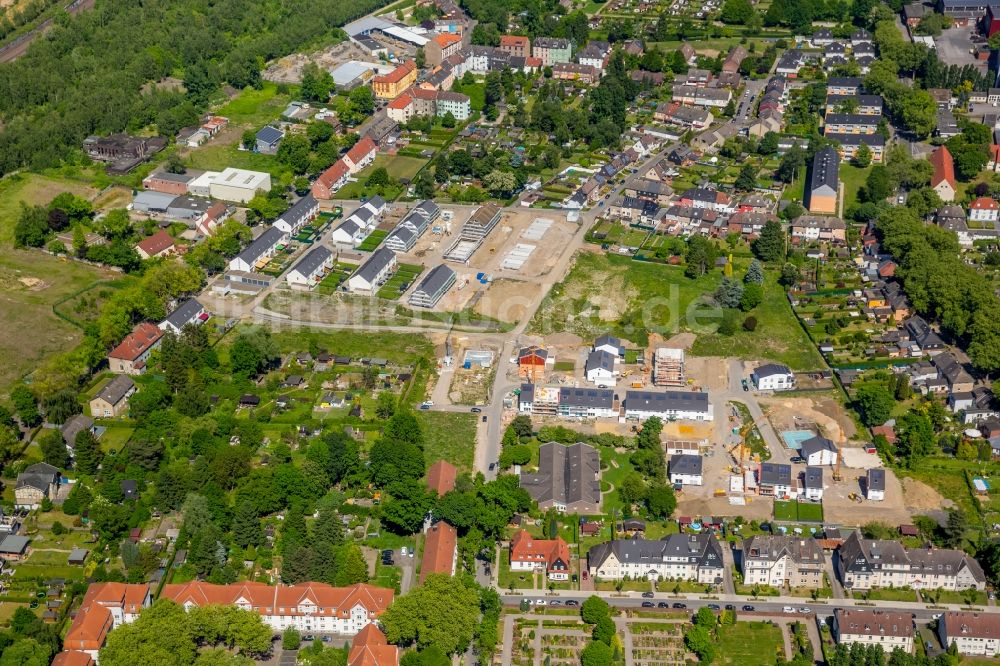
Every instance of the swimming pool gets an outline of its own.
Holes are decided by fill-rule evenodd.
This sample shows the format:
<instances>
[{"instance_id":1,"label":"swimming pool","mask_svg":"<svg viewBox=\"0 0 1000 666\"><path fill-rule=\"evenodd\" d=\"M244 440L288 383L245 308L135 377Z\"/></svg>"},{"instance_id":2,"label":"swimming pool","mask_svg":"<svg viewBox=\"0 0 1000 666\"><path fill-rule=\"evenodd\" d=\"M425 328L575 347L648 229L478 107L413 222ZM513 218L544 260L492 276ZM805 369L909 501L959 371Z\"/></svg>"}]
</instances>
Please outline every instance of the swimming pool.
<instances>
[{"instance_id":1,"label":"swimming pool","mask_svg":"<svg viewBox=\"0 0 1000 666\"><path fill-rule=\"evenodd\" d=\"M801 448L802 442L815 436L814 432L807 430L796 430L792 431L785 431L781 432L781 436L784 441L787 448L797 450Z\"/></svg>"}]
</instances>

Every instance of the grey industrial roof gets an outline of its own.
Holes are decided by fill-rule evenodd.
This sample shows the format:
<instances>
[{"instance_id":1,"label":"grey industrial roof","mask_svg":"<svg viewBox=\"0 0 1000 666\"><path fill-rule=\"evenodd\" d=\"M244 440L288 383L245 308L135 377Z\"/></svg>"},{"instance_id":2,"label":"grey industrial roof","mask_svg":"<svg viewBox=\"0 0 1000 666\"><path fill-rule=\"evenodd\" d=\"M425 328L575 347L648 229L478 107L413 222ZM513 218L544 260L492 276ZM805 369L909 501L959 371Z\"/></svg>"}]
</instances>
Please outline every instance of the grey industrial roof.
<instances>
[{"instance_id":1,"label":"grey industrial roof","mask_svg":"<svg viewBox=\"0 0 1000 666\"><path fill-rule=\"evenodd\" d=\"M324 246L315 246L291 269L305 276L307 276L311 274L332 256L332 252Z\"/></svg>"},{"instance_id":2,"label":"grey industrial roof","mask_svg":"<svg viewBox=\"0 0 1000 666\"><path fill-rule=\"evenodd\" d=\"M391 263L395 256L394 252L384 247L375 251L367 261L357 271L356 276L360 277L371 283L385 267Z\"/></svg>"},{"instance_id":3,"label":"grey industrial roof","mask_svg":"<svg viewBox=\"0 0 1000 666\"><path fill-rule=\"evenodd\" d=\"M612 390L605 389L562 387L559 393L559 404L580 407L611 408L613 404L614 394Z\"/></svg>"},{"instance_id":4,"label":"grey industrial roof","mask_svg":"<svg viewBox=\"0 0 1000 666\"><path fill-rule=\"evenodd\" d=\"M135 385L132 379L126 375L117 375L102 388L96 397L104 400L112 404L118 403Z\"/></svg>"},{"instance_id":5,"label":"grey industrial roof","mask_svg":"<svg viewBox=\"0 0 1000 666\"><path fill-rule=\"evenodd\" d=\"M336 86L345 86L351 83L360 77L366 72L374 68L374 65L367 66L363 63L355 61L349 61L330 71Z\"/></svg>"},{"instance_id":6,"label":"grey industrial roof","mask_svg":"<svg viewBox=\"0 0 1000 666\"><path fill-rule=\"evenodd\" d=\"M704 392L687 392L675 391L659 392L628 390L626 394L625 403L627 409L646 411L708 411L708 394Z\"/></svg>"},{"instance_id":7,"label":"grey industrial roof","mask_svg":"<svg viewBox=\"0 0 1000 666\"><path fill-rule=\"evenodd\" d=\"M451 280L455 278L455 273L451 268L441 263L433 269L425 276L416 289L428 294L435 294L446 284Z\"/></svg>"},{"instance_id":8,"label":"grey industrial roof","mask_svg":"<svg viewBox=\"0 0 1000 666\"><path fill-rule=\"evenodd\" d=\"M155 191L142 191L136 194L133 200L133 208L148 209L161 210L165 211L177 196L172 194Z\"/></svg>"},{"instance_id":9,"label":"grey industrial roof","mask_svg":"<svg viewBox=\"0 0 1000 666\"><path fill-rule=\"evenodd\" d=\"M317 206L317 202L312 194L307 194L295 203L283 213L278 219L283 219L287 221L292 221L302 216L308 211Z\"/></svg>"},{"instance_id":10,"label":"grey industrial roof","mask_svg":"<svg viewBox=\"0 0 1000 666\"><path fill-rule=\"evenodd\" d=\"M180 329L194 317L198 313L204 308L197 300L192 298L186 301L166 317L165 321L176 328Z\"/></svg>"},{"instance_id":11,"label":"grey industrial roof","mask_svg":"<svg viewBox=\"0 0 1000 666\"><path fill-rule=\"evenodd\" d=\"M238 258L252 265L274 245L280 241L283 236L281 230L271 226L238 255Z\"/></svg>"},{"instance_id":12,"label":"grey industrial roof","mask_svg":"<svg viewBox=\"0 0 1000 666\"><path fill-rule=\"evenodd\" d=\"M670 457L669 470L670 474L677 474L698 475L702 474L703 462L702 457L698 455L677 454Z\"/></svg>"}]
</instances>

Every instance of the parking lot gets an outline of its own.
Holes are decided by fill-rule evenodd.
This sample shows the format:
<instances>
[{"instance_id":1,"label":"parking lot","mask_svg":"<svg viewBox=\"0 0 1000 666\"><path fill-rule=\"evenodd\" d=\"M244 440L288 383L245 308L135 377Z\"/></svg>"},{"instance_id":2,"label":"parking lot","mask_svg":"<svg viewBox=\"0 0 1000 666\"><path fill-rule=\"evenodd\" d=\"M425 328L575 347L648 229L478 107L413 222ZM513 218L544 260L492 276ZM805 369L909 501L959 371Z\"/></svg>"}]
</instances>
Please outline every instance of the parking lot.
<instances>
[{"instance_id":1,"label":"parking lot","mask_svg":"<svg viewBox=\"0 0 1000 666\"><path fill-rule=\"evenodd\" d=\"M953 27L943 31L941 35L935 38L936 51L939 58L944 64L961 66L972 65L986 72L987 62L978 60L974 56L971 51L974 45L971 39L971 27Z\"/></svg>"}]
</instances>

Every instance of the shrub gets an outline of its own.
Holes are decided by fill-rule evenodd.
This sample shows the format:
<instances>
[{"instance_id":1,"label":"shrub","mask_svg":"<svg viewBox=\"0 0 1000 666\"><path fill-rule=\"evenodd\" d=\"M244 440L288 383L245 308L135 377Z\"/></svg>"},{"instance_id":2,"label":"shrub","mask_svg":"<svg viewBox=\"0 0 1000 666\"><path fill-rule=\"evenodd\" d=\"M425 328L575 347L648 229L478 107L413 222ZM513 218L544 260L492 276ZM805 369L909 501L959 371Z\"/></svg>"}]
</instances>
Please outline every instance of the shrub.
<instances>
[{"instance_id":1,"label":"shrub","mask_svg":"<svg viewBox=\"0 0 1000 666\"><path fill-rule=\"evenodd\" d=\"M752 332L756 330L758 323L756 316L747 316L744 320L742 325L743 329L749 332Z\"/></svg>"}]
</instances>

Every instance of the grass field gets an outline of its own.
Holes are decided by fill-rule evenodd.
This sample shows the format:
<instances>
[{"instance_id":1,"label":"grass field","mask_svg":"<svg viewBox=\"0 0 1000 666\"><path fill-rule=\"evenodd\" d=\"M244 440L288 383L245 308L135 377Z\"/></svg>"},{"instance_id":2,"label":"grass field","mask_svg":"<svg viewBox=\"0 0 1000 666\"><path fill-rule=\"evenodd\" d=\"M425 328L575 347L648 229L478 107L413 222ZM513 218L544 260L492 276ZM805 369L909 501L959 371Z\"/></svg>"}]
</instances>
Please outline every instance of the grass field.
<instances>
[{"instance_id":1,"label":"grass field","mask_svg":"<svg viewBox=\"0 0 1000 666\"><path fill-rule=\"evenodd\" d=\"M423 270L421 266L405 264L400 264L396 272L382 287L377 293L378 297L390 300L395 300L399 298L405 290L403 285L410 285Z\"/></svg>"},{"instance_id":2,"label":"grass field","mask_svg":"<svg viewBox=\"0 0 1000 666\"><path fill-rule=\"evenodd\" d=\"M856 202L858 193L871 170L871 167L863 169L854 166L847 162L843 162L840 166L840 177L844 185L844 210Z\"/></svg>"},{"instance_id":3,"label":"grass field","mask_svg":"<svg viewBox=\"0 0 1000 666\"><path fill-rule=\"evenodd\" d=\"M681 330L693 331L697 336L692 352L696 355L734 356L777 360L799 370L821 367L822 360L796 320L774 273L768 271L764 301L752 313L760 323L754 333L740 329L730 337L715 333L721 314L712 301L712 295L723 277L721 271L715 270L696 279L687 278L682 267L640 262L622 256L587 253L579 255L566 279L552 288L529 326L530 333L572 332L586 339L608 332L642 345L648 344L648 332L656 332L668 337ZM735 276L742 276L747 262L737 258Z\"/></svg>"},{"instance_id":4,"label":"grass field","mask_svg":"<svg viewBox=\"0 0 1000 666\"><path fill-rule=\"evenodd\" d=\"M376 357L385 358L397 363L413 363L422 358L430 358L433 354L433 346L427 338L419 335L387 332L374 333L349 330L326 331L310 329L285 329L274 332L273 337L279 349L283 353L307 351L314 348L327 351L332 354L349 356L353 358L368 357ZM230 335L227 340L232 341L236 336Z\"/></svg>"},{"instance_id":5,"label":"grass field","mask_svg":"<svg viewBox=\"0 0 1000 666\"><path fill-rule=\"evenodd\" d=\"M249 151L239 150L237 144L226 142L222 140L214 140L191 151L188 156L187 161L192 168L206 170L221 171L228 167L239 168L270 173L273 178L279 178L283 172L290 171L288 167L278 162L275 156L257 153Z\"/></svg>"},{"instance_id":6,"label":"grass field","mask_svg":"<svg viewBox=\"0 0 1000 666\"><path fill-rule=\"evenodd\" d=\"M279 95L276 84L265 81L260 90L249 88L245 89L230 101L217 110L216 114L229 118L231 125L262 125L275 119L293 98L289 95Z\"/></svg>"},{"instance_id":7,"label":"grass field","mask_svg":"<svg viewBox=\"0 0 1000 666\"><path fill-rule=\"evenodd\" d=\"M359 251L368 252L373 252L378 247L388 234L388 232L380 229L374 229L371 233L357 248Z\"/></svg>"},{"instance_id":8,"label":"grass field","mask_svg":"<svg viewBox=\"0 0 1000 666\"><path fill-rule=\"evenodd\" d=\"M419 411L415 412L423 431L425 442L425 461L429 465L438 460L445 460L452 463L462 472L472 472L477 426L477 416L471 413L453 412Z\"/></svg>"},{"instance_id":9,"label":"grass field","mask_svg":"<svg viewBox=\"0 0 1000 666\"><path fill-rule=\"evenodd\" d=\"M717 644L719 657L718 663L742 666L770 666L774 664L778 655L783 656L783 643L780 630L777 626L764 622L740 622L720 628Z\"/></svg>"},{"instance_id":10,"label":"grass field","mask_svg":"<svg viewBox=\"0 0 1000 666\"><path fill-rule=\"evenodd\" d=\"M791 522L822 522L823 516L822 505L813 503L792 501L782 501L774 500L774 517L776 521Z\"/></svg>"}]
</instances>

